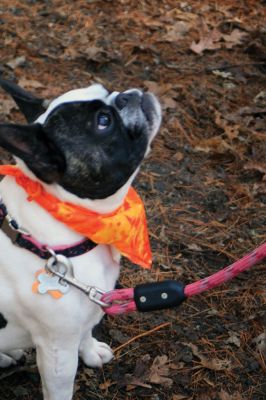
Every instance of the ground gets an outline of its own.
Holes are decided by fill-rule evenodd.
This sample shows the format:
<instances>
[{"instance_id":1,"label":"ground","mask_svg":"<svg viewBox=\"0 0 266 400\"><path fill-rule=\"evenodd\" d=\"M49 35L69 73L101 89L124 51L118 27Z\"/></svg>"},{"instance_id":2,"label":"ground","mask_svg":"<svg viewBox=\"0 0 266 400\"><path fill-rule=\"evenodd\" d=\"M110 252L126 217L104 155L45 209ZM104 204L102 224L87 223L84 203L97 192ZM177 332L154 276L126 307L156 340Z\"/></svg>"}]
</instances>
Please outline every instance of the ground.
<instances>
[{"instance_id":1,"label":"ground","mask_svg":"<svg viewBox=\"0 0 266 400\"><path fill-rule=\"evenodd\" d=\"M159 1L35 0L0 0L0 73L41 97L51 98L69 89L85 86L96 81L116 90L138 87L153 91L160 99L163 109L162 126L151 153L135 183L146 205L153 255L152 271L145 271L124 260L120 283L127 288L143 282L177 278L186 284L208 275L233 262L266 240L266 144L265 137L266 93L266 2L261 0L235 1L185 1L163 0ZM74 400L92 399L213 400L264 400L266 391L265 334L265 264L261 263L227 284L189 300L178 309L160 312L105 318L97 334L115 349L115 360L100 370L92 370L80 364L75 387ZM0 373L0 400L41 400L40 382L33 352L29 354L25 363ZM1 92L0 121L23 121L13 102ZM1 153L2 162L7 162L9 155Z\"/></svg>"}]
</instances>

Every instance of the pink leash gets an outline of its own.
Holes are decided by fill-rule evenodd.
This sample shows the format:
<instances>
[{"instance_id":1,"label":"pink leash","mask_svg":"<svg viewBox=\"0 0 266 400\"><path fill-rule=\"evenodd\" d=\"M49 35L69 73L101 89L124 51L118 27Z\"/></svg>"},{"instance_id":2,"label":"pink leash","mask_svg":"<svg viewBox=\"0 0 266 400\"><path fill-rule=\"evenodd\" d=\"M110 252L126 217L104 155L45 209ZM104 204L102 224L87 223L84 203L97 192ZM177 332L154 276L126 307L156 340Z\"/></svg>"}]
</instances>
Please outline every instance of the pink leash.
<instances>
[{"instance_id":1,"label":"pink leash","mask_svg":"<svg viewBox=\"0 0 266 400\"><path fill-rule=\"evenodd\" d=\"M140 285L135 288L121 289L115 290L105 293L100 300L111 305L103 308L108 315L114 315L132 312L137 310L140 311L151 311L179 306L186 298L196 295L225 283L251 267L266 258L266 242L256 249L239 260L210 276L185 286L181 283L171 280Z\"/></svg>"}]
</instances>

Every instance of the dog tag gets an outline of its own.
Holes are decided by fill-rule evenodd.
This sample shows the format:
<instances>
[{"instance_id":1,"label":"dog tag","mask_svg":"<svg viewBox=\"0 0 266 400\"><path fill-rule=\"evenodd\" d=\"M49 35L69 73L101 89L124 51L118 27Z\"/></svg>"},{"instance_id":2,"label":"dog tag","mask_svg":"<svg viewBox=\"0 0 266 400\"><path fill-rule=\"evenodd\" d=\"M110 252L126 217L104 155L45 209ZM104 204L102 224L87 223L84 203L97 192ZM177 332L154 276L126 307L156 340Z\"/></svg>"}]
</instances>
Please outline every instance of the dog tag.
<instances>
[{"instance_id":1,"label":"dog tag","mask_svg":"<svg viewBox=\"0 0 266 400\"><path fill-rule=\"evenodd\" d=\"M63 294L64 294L68 291L69 287L69 285L60 283L60 278L56 276L49 275L46 273L42 273L38 275L37 279L39 282L38 291L40 294L44 294L48 292L49 291L58 291Z\"/></svg>"},{"instance_id":2,"label":"dog tag","mask_svg":"<svg viewBox=\"0 0 266 400\"><path fill-rule=\"evenodd\" d=\"M69 285L66 283L61 283L59 277L52 275L48 273L43 269L37 272L35 276L36 276L36 279L32 286L32 289L33 293L46 294L46 293L50 294L53 298L58 299L60 299L69 289Z\"/></svg>"}]
</instances>

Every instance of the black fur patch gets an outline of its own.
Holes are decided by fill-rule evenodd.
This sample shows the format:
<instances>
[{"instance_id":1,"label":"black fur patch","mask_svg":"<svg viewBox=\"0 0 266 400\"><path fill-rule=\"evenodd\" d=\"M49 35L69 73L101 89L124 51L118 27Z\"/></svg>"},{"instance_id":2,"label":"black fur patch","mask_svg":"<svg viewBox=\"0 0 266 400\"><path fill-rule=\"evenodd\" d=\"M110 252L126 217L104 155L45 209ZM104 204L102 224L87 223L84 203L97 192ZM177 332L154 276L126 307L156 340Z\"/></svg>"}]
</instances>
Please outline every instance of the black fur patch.
<instances>
[{"instance_id":1,"label":"black fur patch","mask_svg":"<svg viewBox=\"0 0 266 400\"><path fill-rule=\"evenodd\" d=\"M16 156L22 159L39 179L47 183L57 183L68 191L81 198L98 199L104 199L112 195L125 184L140 165L145 155L148 145L150 133L153 129L155 112L154 99L148 94L141 95L126 96L126 103L121 105L118 110L114 105L106 105L102 100L82 101L75 101L58 105L48 116L43 124L36 123L28 125L0 124L0 145Z\"/></svg>"},{"instance_id":2,"label":"black fur patch","mask_svg":"<svg viewBox=\"0 0 266 400\"><path fill-rule=\"evenodd\" d=\"M66 168L56 181L65 189L81 198L102 199L113 194L126 183L129 178L141 163L147 148L148 139L147 124L141 126L137 124L129 128L125 127L120 117L114 107L106 105L98 100L88 102L76 102L68 103L58 106L48 117L44 124L43 129L46 136L64 156ZM98 120L101 115L109 116L110 126L106 129L102 130L98 128L99 124Z\"/></svg>"},{"instance_id":3,"label":"black fur patch","mask_svg":"<svg viewBox=\"0 0 266 400\"><path fill-rule=\"evenodd\" d=\"M0 329L2 329L6 327L8 322L7 321L1 313L0 314Z\"/></svg>"}]
</instances>

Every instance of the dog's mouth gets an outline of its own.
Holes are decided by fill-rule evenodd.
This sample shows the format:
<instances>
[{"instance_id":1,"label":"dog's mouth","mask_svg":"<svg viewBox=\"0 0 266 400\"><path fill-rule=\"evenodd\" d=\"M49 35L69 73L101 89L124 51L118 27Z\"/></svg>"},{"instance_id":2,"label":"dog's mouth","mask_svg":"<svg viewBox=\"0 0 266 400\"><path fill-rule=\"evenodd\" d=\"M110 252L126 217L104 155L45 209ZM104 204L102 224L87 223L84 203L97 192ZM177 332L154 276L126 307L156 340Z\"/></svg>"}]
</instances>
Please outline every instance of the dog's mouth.
<instances>
[{"instance_id":1,"label":"dog's mouth","mask_svg":"<svg viewBox=\"0 0 266 400\"><path fill-rule=\"evenodd\" d=\"M148 122L151 123L153 122L154 111L155 107L154 103L155 99L153 95L149 93L144 93L141 98L141 104L140 102L141 109Z\"/></svg>"}]
</instances>

